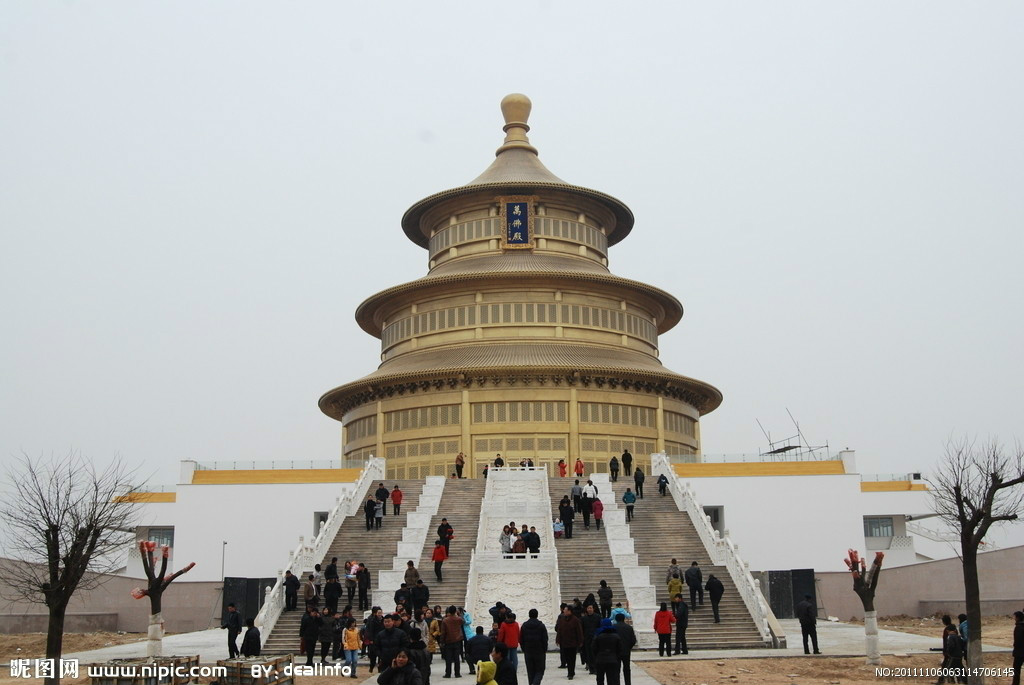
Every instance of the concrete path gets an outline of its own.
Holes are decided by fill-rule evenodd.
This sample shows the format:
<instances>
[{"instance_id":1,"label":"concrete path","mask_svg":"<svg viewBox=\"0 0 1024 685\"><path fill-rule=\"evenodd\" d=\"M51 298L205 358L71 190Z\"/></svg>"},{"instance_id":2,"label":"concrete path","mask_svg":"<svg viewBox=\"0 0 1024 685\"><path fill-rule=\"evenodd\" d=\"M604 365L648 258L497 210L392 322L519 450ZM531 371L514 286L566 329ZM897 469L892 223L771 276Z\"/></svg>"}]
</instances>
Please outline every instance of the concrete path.
<instances>
[{"instance_id":1,"label":"concrete path","mask_svg":"<svg viewBox=\"0 0 1024 685\"><path fill-rule=\"evenodd\" d=\"M863 625L819 621L817 625L819 648L824 656L865 656L865 638ZM780 620L787 637L787 649L770 649L708 650L690 651L689 655L672 657L676 659L707 659L804 657L799 621L795 619ZM928 653L932 647L940 647L940 636L930 637L888 630L879 629L879 647L882 654ZM634 661L655 661L664 658L657 655L657 650L634 653ZM1013 651L1008 648L985 645L984 652Z\"/></svg>"},{"instance_id":2,"label":"concrete path","mask_svg":"<svg viewBox=\"0 0 1024 685\"><path fill-rule=\"evenodd\" d=\"M215 664L218 659L227 659L227 631L219 628L201 631L164 636L162 653L167 656L200 656L200 664ZM146 641L143 637L140 641L82 652L64 654L63 659L77 659L83 663L101 663L114 659L137 658L146 656ZM240 634L237 643L240 647L242 638Z\"/></svg>"}]
</instances>

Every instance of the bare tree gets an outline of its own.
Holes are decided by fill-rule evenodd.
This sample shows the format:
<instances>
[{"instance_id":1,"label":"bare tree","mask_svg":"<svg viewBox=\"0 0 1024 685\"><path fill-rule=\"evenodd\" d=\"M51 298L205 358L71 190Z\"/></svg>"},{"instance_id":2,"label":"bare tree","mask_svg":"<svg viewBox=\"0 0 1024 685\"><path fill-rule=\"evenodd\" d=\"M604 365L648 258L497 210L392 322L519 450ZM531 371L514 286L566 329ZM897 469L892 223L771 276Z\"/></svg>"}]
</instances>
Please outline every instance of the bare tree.
<instances>
[{"instance_id":1,"label":"bare tree","mask_svg":"<svg viewBox=\"0 0 1024 685\"><path fill-rule=\"evenodd\" d=\"M931 482L935 511L956 529L960 538L960 555L963 571L966 612L968 619L968 662L972 670L983 667L981 606L978 570L978 551L993 524L1006 521L1016 521L1024 503L1024 449L1017 443L1014 455L1008 455L996 440L978 446L972 439L947 442L945 456ZM969 675L969 683L984 683L983 675Z\"/></svg>"},{"instance_id":2,"label":"bare tree","mask_svg":"<svg viewBox=\"0 0 1024 685\"><path fill-rule=\"evenodd\" d=\"M195 561L171 575L166 575L170 554L170 547L166 545L161 546L162 561L157 572L154 554L157 547L156 543L152 541L139 541L139 548L148 582L146 589L138 588L132 591L132 595L136 600L146 596L150 598L151 611L149 621L147 641L147 657L162 656L163 621L162 616L162 594L174 579L191 570L195 565Z\"/></svg>"},{"instance_id":3,"label":"bare tree","mask_svg":"<svg viewBox=\"0 0 1024 685\"><path fill-rule=\"evenodd\" d=\"M864 624L865 628L867 665L881 665L881 659L878 642L877 612L874 606L874 598L879 579L884 553L880 551L876 552L874 561L869 569L864 558L860 557L856 550L848 549L848 556L844 561L852 574L855 592L861 600L865 613Z\"/></svg>"},{"instance_id":4,"label":"bare tree","mask_svg":"<svg viewBox=\"0 0 1024 685\"><path fill-rule=\"evenodd\" d=\"M0 519L6 527L5 554L19 563L9 565L7 598L44 604L49 612L45 657L60 660L66 610L74 592L94 588L106 579L105 574L115 570L134 537L132 530L135 508L130 495L139 489L132 482L134 475L118 458L104 470L97 470L92 463L73 451L64 456L34 459L24 455L6 471L10 496L0 508ZM58 671L47 683L60 683Z\"/></svg>"}]
</instances>

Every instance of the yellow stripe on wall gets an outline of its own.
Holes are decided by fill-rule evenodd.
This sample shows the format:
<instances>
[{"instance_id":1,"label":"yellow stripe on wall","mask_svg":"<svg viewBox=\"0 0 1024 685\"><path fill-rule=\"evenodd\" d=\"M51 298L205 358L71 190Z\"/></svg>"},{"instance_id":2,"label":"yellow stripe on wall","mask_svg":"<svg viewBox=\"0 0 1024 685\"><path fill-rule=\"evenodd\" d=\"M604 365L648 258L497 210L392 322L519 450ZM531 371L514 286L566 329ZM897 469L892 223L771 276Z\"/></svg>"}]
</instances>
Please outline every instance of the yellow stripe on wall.
<instances>
[{"instance_id":1,"label":"yellow stripe on wall","mask_svg":"<svg viewBox=\"0 0 1024 685\"><path fill-rule=\"evenodd\" d=\"M360 469L277 469L255 470L197 470L193 472L192 484L263 484L300 483L342 483L355 482L359 477Z\"/></svg>"},{"instance_id":2,"label":"yellow stripe on wall","mask_svg":"<svg viewBox=\"0 0 1024 685\"><path fill-rule=\"evenodd\" d=\"M717 477L805 475L841 475L845 473L842 461L838 460L824 461L776 462L714 463L675 464L674 468L677 475L684 478Z\"/></svg>"},{"instance_id":3,"label":"yellow stripe on wall","mask_svg":"<svg viewBox=\"0 0 1024 685\"><path fill-rule=\"evenodd\" d=\"M176 493L172 492L140 492L115 498L115 502L152 503L172 503L176 502Z\"/></svg>"},{"instance_id":4,"label":"yellow stripe on wall","mask_svg":"<svg viewBox=\"0 0 1024 685\"><path fill-rule=\"evenodd\" d=\"M927 485L923 483L913 483L910 481L866 481L861 483L861 492L884 492L907 491L928 491Z\"/></svg>"}]
</instances>

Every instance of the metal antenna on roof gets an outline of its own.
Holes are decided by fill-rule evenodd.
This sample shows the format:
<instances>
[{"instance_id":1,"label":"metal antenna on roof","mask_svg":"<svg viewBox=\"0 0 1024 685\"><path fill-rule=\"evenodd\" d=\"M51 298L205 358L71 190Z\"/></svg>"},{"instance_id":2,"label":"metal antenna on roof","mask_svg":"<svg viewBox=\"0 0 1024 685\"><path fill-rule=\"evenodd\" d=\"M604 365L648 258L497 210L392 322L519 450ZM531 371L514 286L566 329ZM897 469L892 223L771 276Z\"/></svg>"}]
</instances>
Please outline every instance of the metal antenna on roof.
<instances>
[{"instance_id":1,"label":"metal antenna on roof","mask_svg":"<svg viewBox=\"0 0 1024 685\"><path fill-rule=\"evenodd\" d=\"M765 430L759 419L755 419L760 429L766 438L769 445L773 444L772 443L771 437L769 433Z\"/></svg>"},{"instance_id":2,"label":"metal antenna on roof","mask_svg":"<svg viewBox=\"0 0 1024 685\"><path fill-rule=\"evenodd\" d=\"M787 406L786 410L797 431L797 436L799 437L801 444L808 447L810 443L806 439L801 430L799 424Z\"/></svg>"}]
</instances>

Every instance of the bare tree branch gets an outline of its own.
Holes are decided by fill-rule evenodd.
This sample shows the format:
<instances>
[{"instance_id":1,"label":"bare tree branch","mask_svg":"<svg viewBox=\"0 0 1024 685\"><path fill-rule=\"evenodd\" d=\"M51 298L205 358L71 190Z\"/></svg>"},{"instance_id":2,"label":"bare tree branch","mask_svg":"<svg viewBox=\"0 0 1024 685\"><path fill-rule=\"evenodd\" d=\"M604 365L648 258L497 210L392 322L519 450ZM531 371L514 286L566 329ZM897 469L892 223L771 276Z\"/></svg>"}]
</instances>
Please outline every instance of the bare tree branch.
<instances>
[{"instance_id":1,"label":"bare tree branch","mask_svg":"<svg viewBox=\"0 0 1024 685\"><path fill-rule=\"evenodd\" d=\"M46 605L50 615L46 658L60 658L65 611L75 591L93 589L119 566L134 536L130 531L133 527L136 509L129 497L140 489L134 482L135 472L126 469L119 458L103 470L97 470L92 463L74 451L64 456L34 459L25 454L5 471L13 495L0 506L0 520L6 529L4 555L20 563L9 564L4 598L12 601L25 600Z\"/></svg>"},{"instance_id":2,"label":"bare tree branch","mask_svg":"<svg viewBox=\"0 0 1024 685\"><path fill-rule=\"evenodd\" d=\"M983 654L981 649L982 631L980 589L977 554L994 523L1016 521L1024 506L1024 459L1024 448L1017 442L1014 454L1008 455L995 439L979 446L972 438L947 441L945 457L930 482L935 511L960 533L960 557L963 569L968 626L968 661L973 669L982 667ZM973 675L968 677L970 683L984 682L981 676Z\"/></svg>"}]
</instances>

